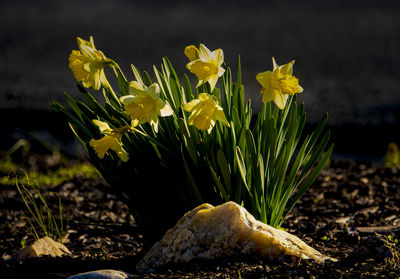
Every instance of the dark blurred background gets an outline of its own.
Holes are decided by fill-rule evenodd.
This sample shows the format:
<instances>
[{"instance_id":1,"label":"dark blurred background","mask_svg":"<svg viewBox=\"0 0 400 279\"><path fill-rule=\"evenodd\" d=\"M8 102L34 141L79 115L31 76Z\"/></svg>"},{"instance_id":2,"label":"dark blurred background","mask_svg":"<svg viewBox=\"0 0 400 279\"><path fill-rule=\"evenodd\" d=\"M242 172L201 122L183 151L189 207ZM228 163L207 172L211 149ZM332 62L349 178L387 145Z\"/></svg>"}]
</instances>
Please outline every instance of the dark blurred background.
<instances>
[{"instance_id":1,"label":"dark blurred background","mask_svg":"<svg viewBox=\"0 0 400 279\"><path fill-rule=\"evenodd\" d=\"M50 110L52 99L64 103L63 92L79 97L74 78L68 67L68 56L72 49L77 49L76 36L88 39L90 35L94 36L96 47L101 50L109 57L118 62L129 79L133 79L130 69L131 63L143 70L152 71L152 65L159 65L163 55L169 57L179 74L188 73L185 67L187 60L183 53L185 45L203 43L211 49L222 48L228 65L236 72L237 56L241 55L247 97L252 99L256 109L260 106L259 85L255 79L255 74L272 68L271 56L275 56L278 64L284 64L295 58L294 74L305 89L299 100L305 102L310 127L316 124L325 112L329 113L329 125L336 145L335 157L379 161L391 141L399 143L400 101L400 1L392 0L370 1L366 0L314 1L299 0L295 1L194 1L72 0L42 1L8 1L0 6L0 85L1 149L6 149L26 131L40 131L39 135L45 134L49 141L60 139L63 144L72 141L72 135L63 119Z\"/></svg>"}]
</instances>

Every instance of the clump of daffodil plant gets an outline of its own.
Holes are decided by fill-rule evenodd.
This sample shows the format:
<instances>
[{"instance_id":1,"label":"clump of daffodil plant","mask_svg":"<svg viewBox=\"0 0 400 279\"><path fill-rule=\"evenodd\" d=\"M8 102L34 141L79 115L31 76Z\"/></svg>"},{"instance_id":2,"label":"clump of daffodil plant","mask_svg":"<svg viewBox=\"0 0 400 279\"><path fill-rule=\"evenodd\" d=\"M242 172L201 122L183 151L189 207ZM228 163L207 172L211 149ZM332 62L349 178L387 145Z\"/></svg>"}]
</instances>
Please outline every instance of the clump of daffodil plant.
<instances>
[{"instance_id":1,"label":"clump of daffodil plant","mask_svg":"<svg viewBox=\"0 0 400 279\"><path fill-rule=\"evenodd\" d=\"M310 136L302 134L306 119L304 104L297 105L295 96L303 90L293 72L294 60L279 67L272 57L272 69L258 74L255 79L261 84L262 106L257 114L253 115L250 99L246 103L241 77L240 59L236 81L233 81L231 70L225 63L222 49L211 51L204 45L186 47L183 52L189 60L187 68L198 81L194 89L185 73L180 80L168 58L163 58L160 68L153 67L154 73L153 78L145 71L141 72L132 64L132 74L127 79L118 65L95 48L92 36L88 42L78 37L79 50L73 50L69 58L69 65L75 77L84 86L78 86L86 102L75 100L65 93L70 110L66 109L58 103L54 103L54 108L64 113L74 134L87 148L91 160L105 178L113 192L129 205L137 220L150 226L164 227L172 224L183 213L204 202L215 204L234 201L244 206L258 219L274 227L279 227L299 199L315 180L331 155L333 146L328 147L329 132L323 132L327 117L325 115ZM118 83L118 90L114 90L108 81L104 69L110 67ZM104 98L105 104L99 105L98 98ZM89 93L89 88L93 89L95 93Z\"/></svg>"}]
</instances>

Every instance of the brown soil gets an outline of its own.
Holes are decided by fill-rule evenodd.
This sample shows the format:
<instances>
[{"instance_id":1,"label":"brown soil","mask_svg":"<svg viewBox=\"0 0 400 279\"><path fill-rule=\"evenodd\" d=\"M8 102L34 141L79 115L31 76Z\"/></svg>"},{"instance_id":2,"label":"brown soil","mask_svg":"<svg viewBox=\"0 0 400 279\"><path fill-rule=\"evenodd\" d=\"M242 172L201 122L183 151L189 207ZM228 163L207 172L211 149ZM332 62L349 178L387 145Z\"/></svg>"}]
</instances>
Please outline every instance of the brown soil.
<instances>
[{"instance_id":1,"label":"brown soil","mask_svg":"<svg viewBox=\"0 0 400 279\"><path fill-rule=\"evenodd\" d=\"M332 162L330 167L323 171L318 180L302 199L284 223L284 227L290 232L298 236L310 245L325 254L340 259L337 263L331 262L321 265L311 261L301 261L291 258L285 258L281 262L241 257L217 260L210 262L193 262L189 264L169 266L149 274L139 274L135 269L135 265L152 244L143 235L140 227L136 226L127 207L106 191L106 186L101 179L88 179L77 177L66 183L52 187L47 187L50 204L57 204L57 198L61 197L65 214L69 218L68 237L65 244L74 255L60 258L41 258L24 260L19 262L7 258L21 248L21 240L27 239L29 244L33 239L19 218L26 210L15 187L0 185L0 252L3 257L0 261L0 277L10 273L15 278L24 278L28 275L32 278L64 278L77 273L100 269L118 269L131 273L133 278L351 278L373 278L377 277L398 278L400 270L398 238L400 240L400 171L396 169L386 169L369 165L356 164L347 162ZM27 168L45 169L49 167L56 168L63 163L51 161L51 156L31 154L25 161Z\"/></svg>"}]
</instances>

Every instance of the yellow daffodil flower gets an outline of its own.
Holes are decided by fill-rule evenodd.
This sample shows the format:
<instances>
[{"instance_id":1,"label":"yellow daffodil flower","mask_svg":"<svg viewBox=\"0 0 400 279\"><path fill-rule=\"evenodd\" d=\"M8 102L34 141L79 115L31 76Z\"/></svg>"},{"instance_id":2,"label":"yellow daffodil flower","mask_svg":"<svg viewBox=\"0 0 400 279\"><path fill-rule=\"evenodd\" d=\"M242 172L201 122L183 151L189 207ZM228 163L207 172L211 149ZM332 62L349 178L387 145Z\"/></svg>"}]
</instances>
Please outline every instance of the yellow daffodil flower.
<instances>
[{"instance_id":1,"label":"yellow daffodil flower","mask_svg":"<svg viewBox=\"0 0 400 279\"><path fill-rule=\"evenodd\" d=\"M200 130L207 130L208 133L211 133L217 119L229 127L229 123L226 118L222 108L218 104L217 99L213 96L209 94L205 93L200 93L197 99L193 100L188 103L184 104L184 110L191 113L188 119L188 124L193 125Z\"/></svg>"},{"instance_id":2,"label":"yellow daffodil flower","mask_svg":"<svg viewBox=\"0 0 400 279\"><path fill-rule=\"evenodd\" d=\"M256 79L263 87L260 93L262 96L262 102L265 103L270 101L274 101L277 106L281 109L283 109L286 103L288 96L303 92L303 88L299 84L297 78L292 75L293 69L294 60L285 65L279 66L276 63L274 58L272 58L273 64L273 71L267 71L257 74Z\"/></svg>"},{"instance_id":3,"label":"yellow daffodil flower","mask_svg":"<svg viewBox=\"0 0 400 279\"><path fill-rule=\"evenodd\" d=\"M112 61L105 56L102 52L96 49L94 43L92 35L89 41L84 40L79 37L77 39L79 50L72 50L72 51L69 57L69 66L72 71L74 76L78 82L82 82L83 86L87 88L92 87L96 90L100 89L101 85L106 86L109 84L105 76L104 67Z\"/></svg>"},{"instance_id":4,"label":"yellow daffodil flower","mask_svg":"<svg viewBox=\"0 0 400 279\"><path fill-rule=\"evenodd\" d=\"M199 49L192 45L186 47L184 53L188 58L190 62L186 66L192 73L196 75L199 80L196 87L197 87L207 82L209 82L212 92L219 77L223 75L225 71L221 66L224 60L223 50L219 49L215 50L211 52L204 44L200 44Z\"/></svg>"},{"instance_id":5,"label":"yellow daffodil flower","mask_svg":"<svg viewBox=\"0 0 400 279\"><path fill-rule=\"evenodd\" d=\"M113 129L111 129L107 123L97 120L92 120L98 127L100 131L104 136L97 140L91 139L89 143L93 148L100 159L103 159L105 155L109 149L114 150L121 160L125 162L128 160L128 153L123 149L121 140L124 133L133 129L130 126Z\"/></svg>"},{"instance_id":6,"label":"yellow daffodil flower","mask_svg":"<svg viewBox=\"0 0 400 279\"><path fill-rule=\"evenodd\" d=\"M173 114L171 107L162 100L159 95L160 91L158 84L154 83L148 87L141 83L136 81L132 81L129 85L129 90L131 95L124 96L120 98L121 103L123 103L127 114L131 117L132 121L139 125L143 124L147 122L153 127L154 131L158 132L158 116L164 117L169 116Z\"/></svg>"}]
</instances>

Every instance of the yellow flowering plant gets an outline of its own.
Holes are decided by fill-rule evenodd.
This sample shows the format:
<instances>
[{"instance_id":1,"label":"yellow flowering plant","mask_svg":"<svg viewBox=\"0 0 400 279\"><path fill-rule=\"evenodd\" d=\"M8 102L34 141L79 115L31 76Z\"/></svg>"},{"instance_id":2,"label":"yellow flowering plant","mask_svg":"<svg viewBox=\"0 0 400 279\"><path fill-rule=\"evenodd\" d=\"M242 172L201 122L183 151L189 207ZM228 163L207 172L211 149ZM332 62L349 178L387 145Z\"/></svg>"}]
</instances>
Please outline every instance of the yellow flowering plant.
<instances>
[{"instance_id":1,"label":"yellow flowering plant","mask_svg":"<svg viewBox=\"0 0 400 279\"><path fill-rule=\"evenodd\" d=\"M111 190L129 206L138 222L146 225L147 229L171 226L183 213L204 202L218 204L227 201L234 201L245 206L257 219L279 228L294 205L315 180L331 155L333 145L328 146L330 133L323 130L328 116L324 116L311 135L302 135L305 124L305 106L296 104L296 95L304 90L293 73L293 62L278 66L273 58L273 69L258 74L256 78L261 85L262 105L258 113L253 115L251 100L246 101L241 78L241 68L239 59L236 81L233 81L231 69L224 63L223 51L219 49L211 51L202 43L198 48L192 45L183 50L189 61L186 66L192 75L185 75L180 80L170 61L164 56L160 68L153 67L154 74L153 79L147 71L141 72L132 64L132 76L128 81L117 63L110 59L94 47L93 37L89 42L78 38L79 51L71 51L70 66L77 81L83 84L77 86L85 99L85 103L65 94L70 110L55 101L53 107L64 114L77 138L86 146L91 160L108 183ZM104 74L104 67L111 67L118 83L118 90L114 90ZM104 105L100 105L88 90L91 86L96 92L92 93L104 97ZM196 87L192 87L189 76L196 77Z\"/></svg>"},{"instance_id":2,"label":"yellow flowering plant","mask_svg":"<svg viewBox=\"0 0 400 279\"><path fill-rule=\"evenodd\" d=\"M221 77L225 71L222 65L224 59L223 52L220 48L211 52L204 44L200 44L199 49L192 45L186 47L184 52L190 61L187 65L187 69L197 76L198 80L197 87L207 82L208 82L211 88L211 92L213 90L219 77Z\"/></svg>"},{"instance_id":3,"label":"yellow flowering plant","mask_svg":"<svg viewBox=\"0 0 400 279\"><path fill-rule=\"evenodd\" d=\"M121 140L122 136L125 132L131 131L133 128L129 126L119 128L111 130L107 123L94 119L93 123L98 126L100 131L104 136L100 139L97 140L93 139L89 140L89 145L93 148L99 158L103 159L105 155L109 149L113 149L120 159L125 162L128 160L128 156L127 152L123 149Z\"/></svg>"},{"instance_id":4,"label":"yellow flowering plant","mask_svg":"<svg viewBox=\"0 0 400 279\"><path fill-rule=\"evenodd\" d=\"M280 109L284 109L286 103L290 95L303 92L303 88L299 84L297 78L292 75L293 69L294 60L282 66L277 65L274 58L272 58L273 64L273 71L267 71L257 74L256 78L262 86L261 95L262 93L262 102L265 103L270 101L274 101L274 102Z\"/></svg>"},{"instance_id":5,"label":"yellow flowering plant","mask_svg":"<svg viewBox=\"0 0 400 279\"><path fill-rule=\"evenodd\" d=\"M218 104L217 98L215 96L205 93L200 93L197 99L191 101L183 106L184 110L191 113L188 119L188 124L194 126L200 130L206 130L210 134L214 126L217 119L229 127L230 125L227 120L224 113L222 108Z\"/></svg>"},{"instance_id":6,"label":"yellow flowering plant","mask_svg":"<svg viewBox=\"0 0 400 279\"><path fill-rule=\"evenodd\" d=\"M104 67L112 61L106 57L103 52L96 49L94 42L93 37L90 37L90 41L83 40L79 36L77 39L79 50L73 50L69 57L69 66L73 73L76 79L81 82L86 88L93 87L93 89L98 90L100 89L101 85L108 86L108 82L105 76Z\"/></svg>"}]
</instances>

